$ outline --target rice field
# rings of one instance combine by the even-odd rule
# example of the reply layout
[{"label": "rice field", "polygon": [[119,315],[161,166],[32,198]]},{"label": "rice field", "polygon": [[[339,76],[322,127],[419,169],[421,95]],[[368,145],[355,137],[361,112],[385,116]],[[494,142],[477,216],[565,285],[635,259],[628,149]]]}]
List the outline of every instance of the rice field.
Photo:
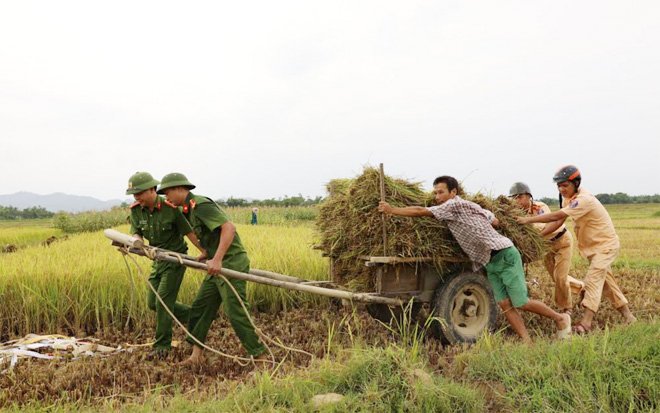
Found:
[{"label": "rice field", "polygon": [[[0,392],[0,406],[21,410],[34,402],[36,408],[60,406],[63,411],[76,406],[105,406],[103,410],[127,409],[138,411],[157,409],[224,410],[231,404],[218,402],[227,396],[244,410],[250,410],[250,397],[259,397],[260,411],[285,410],[310,411],[306,401],[314,391],[344,389],[352,395],[343,406],[359,410],[371,406],[378,411],[387,411],[387,406],[416,406],[415,383],[409,382],[411,371],[421,368],[431,374],[438,392],[466,396],[464,408],[479,411],[532,411],[574,408],[542,383],[560,381],[552,369],[596,368],[601,354],[625,357],[617,369],[602,365],[596,378],[582,370],[581,380],[565,391],[590,393],[589,380],[594,378],[602,387],[592,395],[577,398],[586,411],[622,411],[637,407],[660,408],[655,393],[649,392],[660,380],[660,362],[657,358],[658,310],[660,306],[660,204],[608,206],[621,241],[621,252],[615,263],[615,275],[642,325],[629,336],[620,326],[619,314],[606,301],[594,320],[598,331],[584,340],[575,338],[573,344],[551,344],[552,326],[536,317],[524,316],[540,351],[557,355],[538,371],[533,368],[545,358],[523,350],[507,327],[483,338],[473,348],[443,348],[433,340],[423,341],[390,330],[368,318],[363,309],[337,309],[331,301],[316,296],[248,283],[248,297],[259,325],[288,344],[307,349],[328,363],[315,364],[304,358],[295,358],[282,366],[282,380],[265,375],[249,381],[247,371],[230,367],[230,362],[212,358],[211,367],[194,375],[146,360],[138,353],[75,367],[76,362],[50,362],[48,374],[37,373],[43,365],[31,361],[2,383],[8,389]],[[129,275],[121,255],[99,231],[75,234],[46,246],[40,242],[61,232],[43,221],[38,225],[0,225],[0,241],[11,238],[24,241],[18,252],[0,254],[0,334],[4,340],[32,333],[92,334],[102,339],[146,342],[153,335],[154,315],[146,306],[146,285],[131,262]],[[242,223],[250,208],[230,210],[254,267],[315,280],[328,279],[328,261],[310,247],[319,241],[306,212],[277,219],[277,210],[265,212],[257,227]],[[372,382],[373,389],[347,387],[331,377],[358,378],[365,365],[350,357],[353,351],[366,351],[362,357],[380,360],[392,353],[407,374],[393,376],[390,363],[379,364],[374,374],[390,375],[393,380]],[[56,373],[70,382],[92,380],[105,368],[111,387],[44,393],[35,390]],[[553,288],[549,276],[539,264],[529,266],[530,295],[551,304]],[[241,349],[222,316],[210,339],[213,344]],[[178,300],[190,303],[204,274],[188,270]],[[585,275],[588,265],[575,251],[571,275],[580,278]],[[379,404],[375,394],[381,391],[404,392],[401,399]],[[607,376],[622,380],[628,373],[631,379],[618,385],[615,396],[607,394]],[[646,345],[644,354],[626,353],[623,349],[630,345]],[[508,369],[496,369],[495,365],[519,365],[508,379]],[[460,409],[451,396],[440,404]],[[149,271],[150,260],[138,258],[145,271]],[[221,383],[226,374],[238,381]],[[581,364],[575,360],[586,355],[591,358]],[[139,370],[121,371],[126,364]],[[263,224],[270,212],[273,224]],[[187,352],[185,348],[176,357],[183,358]],[[116,228],[127,233],[127,224]],[[121,395],[117,395],[111,386],[118,386]],[[522,379],[536,373],[536,379]],[[253,394],[254,385],[262,390]]]},{"label": "rice field", "polygon": [[[90,332],[106,328],[120,328],[128,324],[132,326],[150,326],[155,320],[146,305],[146,285],[141,274],[129,259],[130,276],[121,254],[100,231],[73,235],[68,240],[47,246],[37,245],[12,254],[4,254],[0,262],[0,288],[3,304],[0,308],[0,332],[3,336],[48,331],[70,333]],[[252,267],[317,280],[328,279],[328,264],[317,251],[311,249],[314,233],[309,227],[299,226],[288,227],[248,226],[237,224],[237,228],[249,252]],[[273,312],[297,306],[319,304],[323,299],[315,296],[248,283],[248,299],[256,309]],[[191,303],[205,273],[189,269],[180,290],[179,301]],[[152,262],[145,258],[137,257],[145,274],[149,273]],[[128,225],[117,227],[119,231],[128,232]],[[192,245],[190,254],[199,254]]]},{"label": "rice field", "polygon": [[50,220],[40,220],[16,220],[4,221],[0,220],[0,251],[17,250],[30,245],[38,244],[45,241],[51,237],[60,237],[64,233],[59,229],[53,227]]}]

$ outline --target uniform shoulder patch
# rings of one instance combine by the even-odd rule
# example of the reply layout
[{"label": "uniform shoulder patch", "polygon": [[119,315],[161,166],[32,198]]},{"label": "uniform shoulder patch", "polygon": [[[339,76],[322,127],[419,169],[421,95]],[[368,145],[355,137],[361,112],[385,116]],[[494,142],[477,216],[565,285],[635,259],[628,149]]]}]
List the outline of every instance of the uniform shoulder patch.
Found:
[{"label": "uniform shoulder patch", "polygon": [[570,204],[570,208],[576,208],[578,205],[579,204],[577,199],[575,200],[573,200]]},{"label": "uniform shoulder patch", "polygon": [[139,205],[140,205],[140,203],[136,201],[137,202],[135,202],[129,206],[129,209],[132,209]]},{"label": "uniform shoulder patch", "polygon": [[164,202],[166,205],[174,209],[175,209],[179,208],[174,204],[168,200],[166,199]]}]

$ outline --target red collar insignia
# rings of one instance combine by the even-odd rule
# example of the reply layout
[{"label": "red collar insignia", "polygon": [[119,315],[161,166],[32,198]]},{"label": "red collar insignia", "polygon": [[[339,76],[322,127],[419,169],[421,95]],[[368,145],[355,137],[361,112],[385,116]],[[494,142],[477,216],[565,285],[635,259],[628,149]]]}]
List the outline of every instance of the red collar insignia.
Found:
[{"label": "red collar insignia", "polygon": [[195,209],[196,205],[196,203],[194,199],[191,199],[189,205],[187,204],[186,203],[183,207],[183,213],[187,213],[186,214]]},{"label": "red collar insignia", "polygon": [[160,211],[162,207],[162,205],[160,201],[157,203],[157,204],[156,208]]}]

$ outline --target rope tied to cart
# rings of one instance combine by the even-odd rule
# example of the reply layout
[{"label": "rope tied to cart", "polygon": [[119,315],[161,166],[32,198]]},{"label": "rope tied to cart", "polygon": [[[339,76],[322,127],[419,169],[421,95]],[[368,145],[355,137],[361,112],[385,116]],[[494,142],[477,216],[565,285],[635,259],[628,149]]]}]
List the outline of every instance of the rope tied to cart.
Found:
[{"label": "rope tied to cart", "polygon": [[[262,339],[271,359],[260,360],[256,359],[252,356],[248,358],[232,355],[213,348],[207,345],[192,335],[179,319],[174,314],[164,302],[158,292],[148,280],[145,272],[140,264],[134,257],[130,255],[130,251],[127,245],[123,244],[119,249],[128,268],[127,256],[134,262],[143,278],[160,303],[172,319],[184,332],[188,336],[200,347],[220,356],[231,359],[242,366],[246,366],[250,364],[256,365],[256,362],[270,363],[275,365],[283,363],[289,353],[294,352],[304,354],[315,359],[314,355],[306,351],[287,346],[273,339],[266,334],[258,327],[257,327],[244,302],[234,287],[222,273],[218,276],[226,282],[238,300],[249,321],[257,334]],[[154,261],[159,261],[158,252],[177,259],[179,264],[184,265],[184,260],[180,255],[169,251],[159,251],[158,249],[144,245],[140,245],[138,249],[148,258]],[[278,364],[268,342],[287,351],[283,359]]]}]

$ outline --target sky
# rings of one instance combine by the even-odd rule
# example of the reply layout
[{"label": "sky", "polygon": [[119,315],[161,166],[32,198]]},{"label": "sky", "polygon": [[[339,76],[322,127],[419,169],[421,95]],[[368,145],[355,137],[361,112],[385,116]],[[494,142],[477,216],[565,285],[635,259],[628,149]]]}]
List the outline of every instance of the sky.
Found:
[{"label": "sky", "polygon": [[457,177],[469,192],[504,194],[515,181],[528,182],[536,198],[557,196],[552,176],[561,165],[574,164],[582,170],[583,186],[594,193],[660,194],[660,1],[370,1],[112,1],[23,1],[0,2],[0,195],[24,191],[46,194],[57,192],[107,199],[124,198],[129,176],[138,171],[148,171],[158,179],[170,172],[182,172],[197,186],[196,193],[216,198],[236,197],[263,198],[325,195],[325,185],[330,179],[354,177],[367,165],[384,164],[386,174],[420,182],[429,190],[436,176],[448,174]]}]

